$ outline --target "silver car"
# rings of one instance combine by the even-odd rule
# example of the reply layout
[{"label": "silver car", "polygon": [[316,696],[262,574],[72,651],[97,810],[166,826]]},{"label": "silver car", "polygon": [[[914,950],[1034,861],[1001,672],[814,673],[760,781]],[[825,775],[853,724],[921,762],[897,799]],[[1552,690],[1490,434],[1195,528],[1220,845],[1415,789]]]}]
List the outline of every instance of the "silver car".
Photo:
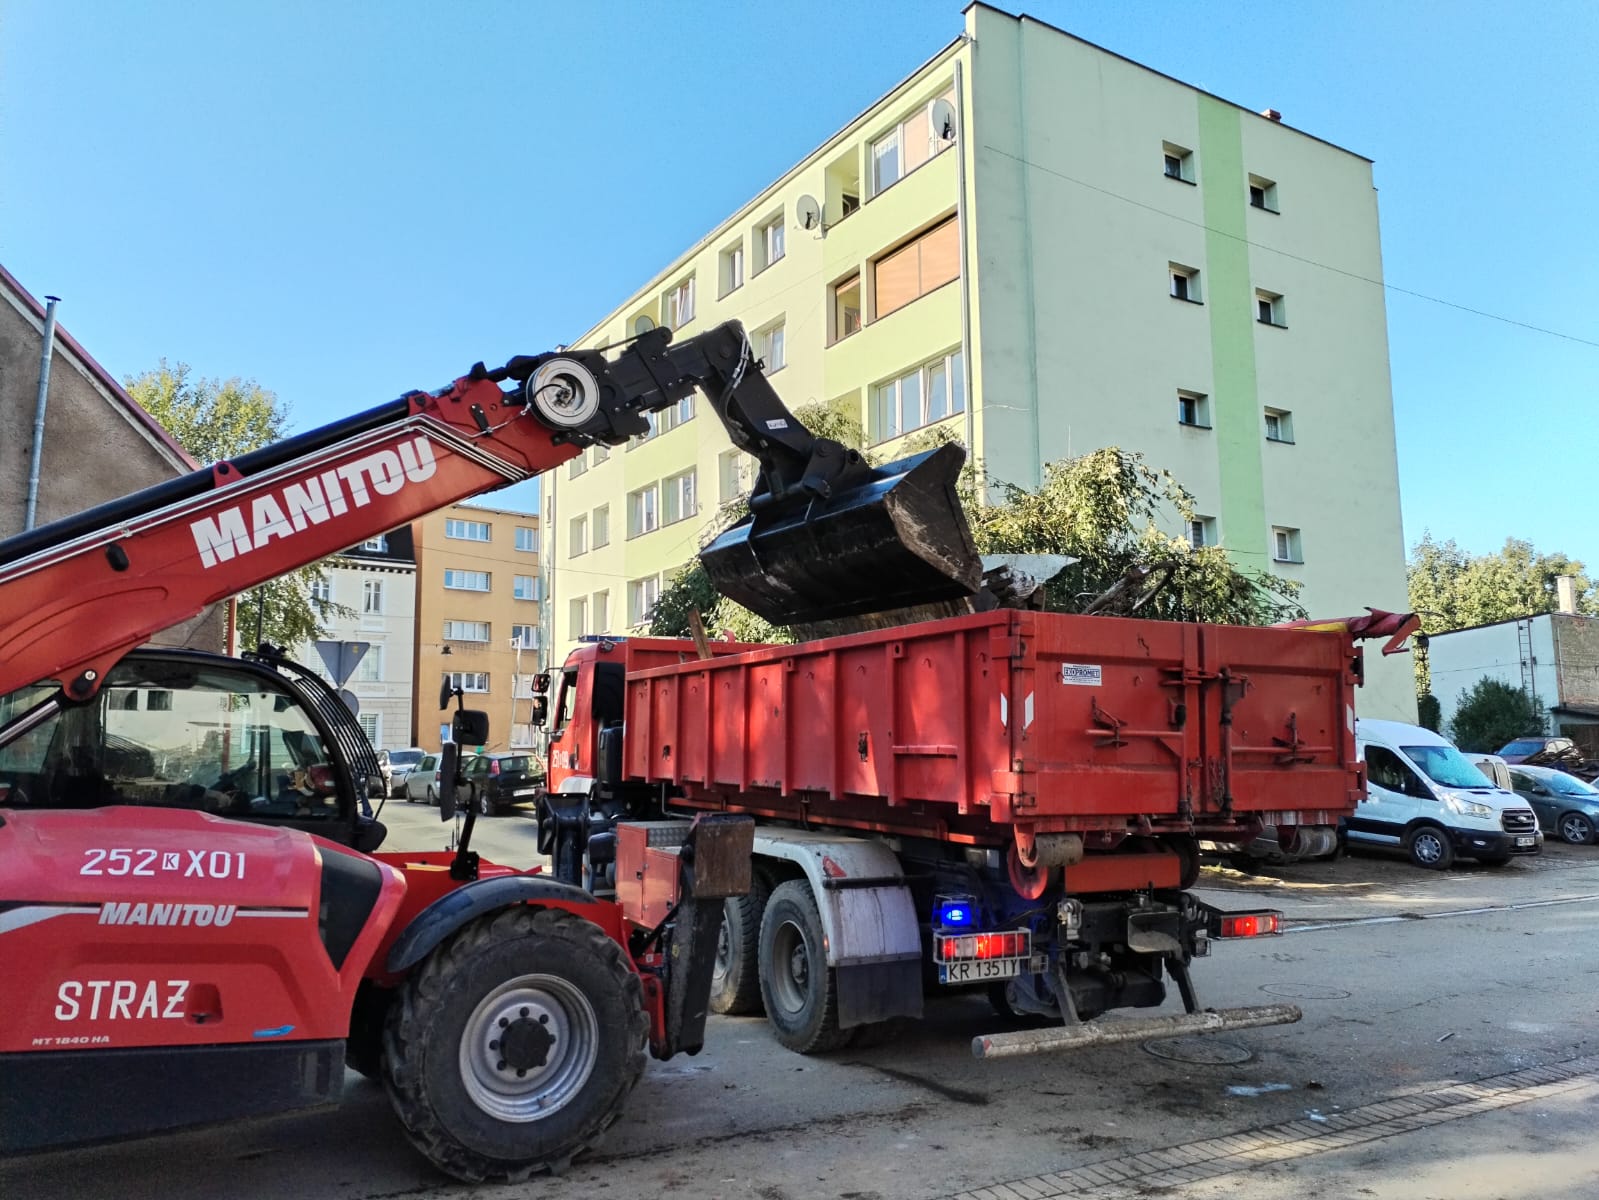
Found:
[{"label": "silver car", "polygon": [[403,786],[404,794],[407,802],[425,802],[432,806],[438,803],[438,779],[441,754],[423,751],[420,761],[408,771]]},{"label": "silver car", "polygon": [[425,756],[425,752],[420,748],[413,747],[387,751],[390,772],[389,795],[399,795],[406,794],[404,786],[408,776],[415,769]]}]

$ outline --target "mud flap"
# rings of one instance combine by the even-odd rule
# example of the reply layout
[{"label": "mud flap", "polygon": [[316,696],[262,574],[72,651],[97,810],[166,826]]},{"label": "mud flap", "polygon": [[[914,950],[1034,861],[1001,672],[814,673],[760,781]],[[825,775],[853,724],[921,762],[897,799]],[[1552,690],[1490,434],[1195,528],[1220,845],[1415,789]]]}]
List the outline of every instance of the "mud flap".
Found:
[{"label": "mud flap", "polygon": [[882,611],[910,605],[975,595],[981,586],[982,568],[954,487],[966,455],[959,445],[950,444],[865,472],[838,487],[826,499],[801,491],[779,500],[758,494],[752,501],[752,515],[718,537],[699,556],[717,591],[772,622],[785,625]]}]

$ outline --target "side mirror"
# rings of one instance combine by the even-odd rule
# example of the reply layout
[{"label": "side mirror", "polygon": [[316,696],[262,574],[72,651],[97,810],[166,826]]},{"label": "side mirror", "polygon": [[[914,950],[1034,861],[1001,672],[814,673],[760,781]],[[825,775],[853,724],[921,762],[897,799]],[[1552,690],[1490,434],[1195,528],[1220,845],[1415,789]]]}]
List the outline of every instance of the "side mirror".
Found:
[{"label": "side mirror", "polygon": [[490,725],[487,712],[461,709],[456,712],[452,719],[452,743],[482,747],[489,742]]},{"label": "side mirror", "polygon": [[459,746],[452,741],[444,746],[440,758],[438,780],[438,790],[440,814],[441,821],[448,822],[454,819],[456,808],[455,792],[460,756]]},{"label": "side mirror", "polygon": [[532,698],[531,723],[536,727],[542,727],[546,725],[548,716],[548,698],[543,695],[537,695]]},{"label": "side mirror", "polygon": [[536,673],[533,679],[533,691],[536,693],[548,693],[551,683],[551,675],[547,672]]}]

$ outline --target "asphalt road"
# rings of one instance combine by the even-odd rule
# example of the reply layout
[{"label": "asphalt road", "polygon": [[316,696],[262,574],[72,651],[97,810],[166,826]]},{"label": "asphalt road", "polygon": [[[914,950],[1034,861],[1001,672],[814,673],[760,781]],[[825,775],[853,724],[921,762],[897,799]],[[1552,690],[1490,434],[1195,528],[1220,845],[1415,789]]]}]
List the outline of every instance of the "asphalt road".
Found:
[{"label": "asphalt road", "polygon": [[[1245,1197],[1599,1197],[1592,1143],[1599,1092],[1599,849],[1552,845],[1544,858],[1493,871],[1468,866],[1440,875],[1369,857],[1280,870],[1265,878],[1207,869],[1200,887],[1218,904],[1274,903],[1293,918],[1285,937],[1223,945],[1194,971],[1203,1003],[1216,1007],[1290,1000],[1306,1010],[1303,1023],[1160,1047],[1176,1060],[1135,1044],[1050,1057],[981,1062],[969,1056],[970,1038],[997,1026],[984,1001],[967,996],[931,1002],[928,1019],[888,1046],[805,1059],[779,1049],[759,1019],[715,1019],[702,1055],[653,1064],[604,1146],[561,1178],[471,1192],[475,1198],[651,1197],[864,1200],[1028,1200],[1045,1195]],[[352,1076],[341,1108],[244,1126],[0,1162],[0,1194],[10,1199],[72,1197],[358,1200],[464,1195],[468,1191],[438,1177],[405,1143],[381,1090]],[[512,816],[480,822],[479,848],[504,861],[534,861],[532,821]],[[441,846],[446,832],[426,808],[396,804],[385,813],[398,847]]]}]

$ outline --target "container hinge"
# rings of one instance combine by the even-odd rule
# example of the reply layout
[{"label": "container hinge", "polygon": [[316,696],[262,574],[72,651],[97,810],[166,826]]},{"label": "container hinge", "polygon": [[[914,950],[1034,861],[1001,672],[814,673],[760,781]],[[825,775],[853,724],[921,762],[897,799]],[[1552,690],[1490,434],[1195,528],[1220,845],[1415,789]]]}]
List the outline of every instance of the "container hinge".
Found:
[{"label": "container hinge", "polygon": [[1304,752],[1307,745],[1298,735],[1296,713],[1291,713],[1286,724],[1288,735],[1286,739],[1282,737],[1273,737],[1273,744],[1284,748],[1285,753],[1276,756],[1279,765],[1291,765],[1295,763],[1309,763],[1314,761],[1314,756]]},{"label": "container hinge", "polygon": [[1109,713],[1099,705],[1097,699],[1091,699],[1091,719],[1096,726],[1107,731],[1109,735],[1100,738],[1096,745],[1103,746],[1120,747],[1128,744],[1120,731],[1126,726],[1126,722]]}]

